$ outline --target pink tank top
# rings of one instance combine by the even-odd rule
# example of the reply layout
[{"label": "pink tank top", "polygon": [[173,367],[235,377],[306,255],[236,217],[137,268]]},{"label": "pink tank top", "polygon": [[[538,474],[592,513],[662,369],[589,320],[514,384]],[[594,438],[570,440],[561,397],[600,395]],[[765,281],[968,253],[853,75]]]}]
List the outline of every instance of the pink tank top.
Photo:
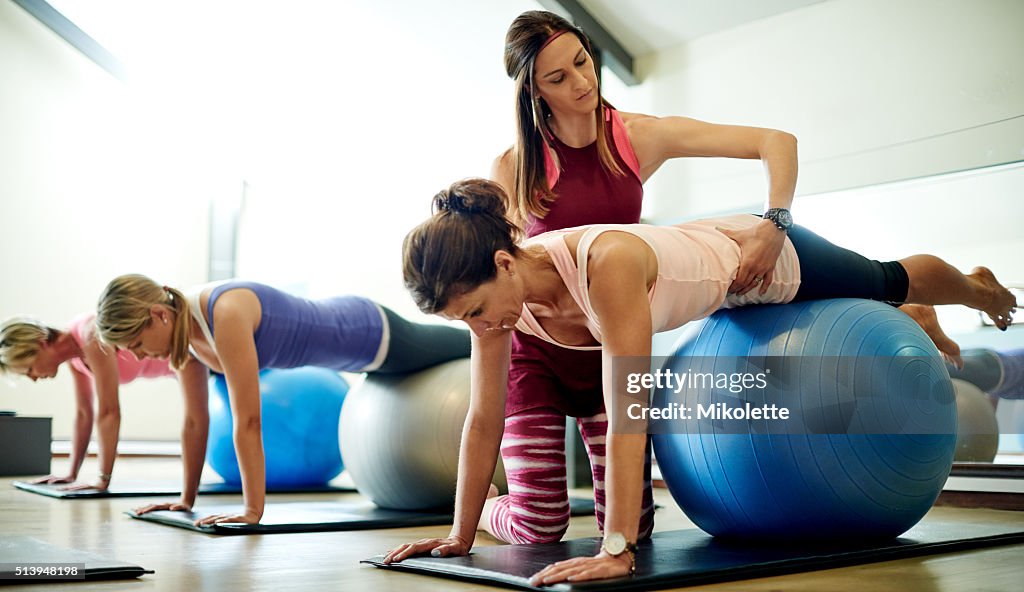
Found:
[{"label": "pink tank top", "polygon": [[[152,359],[138,360],[130,351],[119,349],[116,351],[119,379],[119,384],[126,384],[138,378],[153,378],[176,375],[169,365],[167,360]],[[95,313],[87,313],[77,317],[71,321],[68,332],[80,347],[84,347],[91,338]],[[93,374],[91,370],[86,364],[84,359],[79,357],[69,360],[72,367],[93,379]]]},{"label": "pink tank top", "polygon": [[[741,296],[726,293],[739,268],[740,250],[734,241],[714,228],[719,227],[735,230],[752,227],[762,220],[754,215],[741,214],[732,216],[698,221],[672,226],[628,225],[599,225],[587,227],[578,244],[575,262],[564,240],[564,235],[581,229],[567,229],[549,233],[527,240],[524,246],[539,244],[545,248],[574,300],[590,322],[592,335],[598,343],[602,342],[600,323],[590,303],[587,265],[589,250],[596,238],[608,231],[626,232],[641,238],[654,252],[658,261],[658,276],[649,293],[653,329],[655,333],[674,329],[688,322],[706,317],[719,309],[759,303],[782,303],[791,301],[800,286],[799,264],[793,243],[787,238],[774,270],[773,283],[763,296],[754,289]],[[554,341],[525,305],[516,328],[561,347],[584,350],[600,349],[600,346],[570,346]]]}]

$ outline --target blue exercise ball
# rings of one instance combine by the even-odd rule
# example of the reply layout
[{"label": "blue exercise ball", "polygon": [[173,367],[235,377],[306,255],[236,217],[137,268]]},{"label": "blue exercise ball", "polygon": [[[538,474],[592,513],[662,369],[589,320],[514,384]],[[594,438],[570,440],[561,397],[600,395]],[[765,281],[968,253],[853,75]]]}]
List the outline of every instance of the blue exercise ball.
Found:
[{"label": "blue exercise ball", "polygon": [[[715,411],[714,404],[741,409],[745,403],[790,409],[790,418],[736,420],[717,416],[695,420],[693,415],[652,427],[654,448],[660,470],[674,499],[697,526],[715,536],[760,539],[892,538],[908,530],[924,516],[936,500],[952,467],[957,433],[957,409],[950,379],[937,349],[911,318],[889,305],[865,300],[838,299],[722,310],[687,330],[661,371],[725,377],[724,382],[706,381],[655,389],[653,408],[676,404],[695,410]],[[764,387],[755,379],[734,390],[728,377],[761,373]]]},{"label": "blue exercise ball", "polygon": [[[261,415],[266,480],[267,488],[300,487],[326,484],[343,470],[337,429],[341,408],[349,385],[337,372],[313,366],[292,369],[270,369],[259,372]],[[233,441],[233,424],[226,381],[222,374],[210,378],[210,424],[206,461],[229,484],[240,485],[241,478]]]}]

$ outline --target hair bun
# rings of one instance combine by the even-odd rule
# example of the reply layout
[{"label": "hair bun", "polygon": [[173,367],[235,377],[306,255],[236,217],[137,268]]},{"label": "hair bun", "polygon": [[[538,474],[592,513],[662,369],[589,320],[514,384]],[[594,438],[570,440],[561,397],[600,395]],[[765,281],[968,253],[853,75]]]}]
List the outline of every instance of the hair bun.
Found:
[{"label": "hair bun", "polygon": [[504,217],[505,213],[504,195],[499,185],[484,179],[466,179],[452,184],[451,186],[435,195],[433,205],[434,212],[450,212],[464,214],[484,214]]},{"label": "hair bun", "polygon": [[456,213],[475,213],[479,211],[479,207],[473,203],[473,199],[467,199],[467,196],[458,193],[450,190],[443,190],[434,197],[434,210],[437,212],[448,211]]}]

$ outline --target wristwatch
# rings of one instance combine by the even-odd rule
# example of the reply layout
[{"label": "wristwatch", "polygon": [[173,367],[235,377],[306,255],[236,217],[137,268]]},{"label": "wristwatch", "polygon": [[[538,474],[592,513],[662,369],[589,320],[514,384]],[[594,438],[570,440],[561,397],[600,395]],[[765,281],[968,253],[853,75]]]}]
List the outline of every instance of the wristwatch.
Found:
[{"label": "wristwatch", "polygon": [[624,553],[628,552],[630,559],[630,576],[635,572],[635,557],[639,547],[634,543],[628,542],[623,534],[619,532],[610,532],[605,535],[602,543],[601,550],[613,557],[618,557]]},{"label": "wristwatch", "polygon": [[792,216],[789,210],[784,208],[771,208],[764,213],[763,218],[773,222],[777,228],[787,233],[793,224]]}]

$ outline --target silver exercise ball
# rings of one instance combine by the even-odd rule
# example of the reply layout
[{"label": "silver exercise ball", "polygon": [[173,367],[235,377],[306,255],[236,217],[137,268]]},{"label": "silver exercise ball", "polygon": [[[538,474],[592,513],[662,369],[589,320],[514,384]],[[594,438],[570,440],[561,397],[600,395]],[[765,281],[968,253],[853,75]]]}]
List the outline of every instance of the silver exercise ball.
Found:
[{"label": "silver exercise ball", "polygon": [[[382,508],[413,510],[453,507],[454,502],[461,435],[470,400],[470,360],[466,358],[444,363],[416,373],[394,376],[369,374],[363,383],[347,395],[339,420],[339,440],[345,465],[360,493]],[[503,491],[508,489],[500,458],[493,482]]]},{"label": "silver exercise ball", "polygon": [[999,431],[995,410],[986,394],[972,383],[958,379],[952,379],[956,397],[958,426],[954,462],[993,462],[999,445]]}]

